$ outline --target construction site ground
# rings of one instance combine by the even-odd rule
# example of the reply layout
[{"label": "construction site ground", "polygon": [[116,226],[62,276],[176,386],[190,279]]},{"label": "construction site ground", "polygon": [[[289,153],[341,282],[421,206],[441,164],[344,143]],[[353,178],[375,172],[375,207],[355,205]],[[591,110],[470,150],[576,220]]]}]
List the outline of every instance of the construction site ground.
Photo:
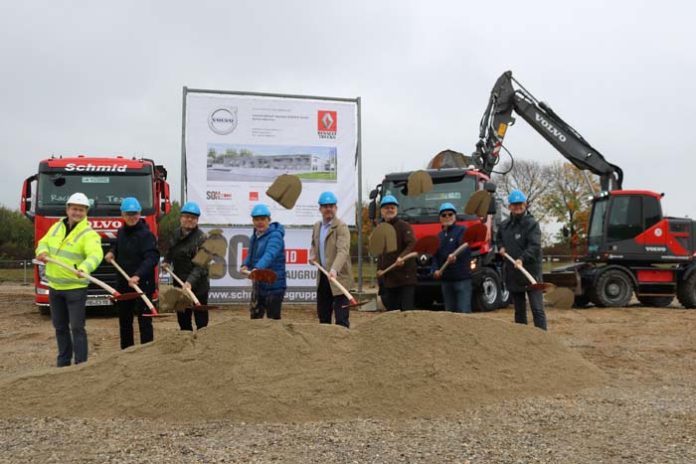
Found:
[{"label": "construction site ground", "polygon": [[211,313],[211,327],[195,335],[179,333],[175,317],[155,321],[155,343],[120,352],[117,317],[92,315],[87,319],[90,359],[83,366],[55,369],[55,335],[49,318],[36,310],[31,287],[3,284],[0,292],[0,462],[212,462],[310,462],[333,463],[393,462],[522,463],[694,463],[696,454],[696,311],[674,307],[650,308],[635,305],[627,308],[566,310],[547,307],[549,333],[512,324],[513,309],[470,315],[417,312],[397,314],[352,311],[350,329],[319,327],[313,305],[285,305],[282,321],[249,321],[244,305]]}]

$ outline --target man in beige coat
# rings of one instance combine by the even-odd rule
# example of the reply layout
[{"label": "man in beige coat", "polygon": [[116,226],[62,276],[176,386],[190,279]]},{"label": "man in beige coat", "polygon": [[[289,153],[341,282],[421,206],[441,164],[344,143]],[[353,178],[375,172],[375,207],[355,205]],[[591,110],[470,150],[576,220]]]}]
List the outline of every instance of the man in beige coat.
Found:
[{"label": "man in beige coat", "polygon": [[[323,192],[319,198],[319,209],[323,219],[315,223],[313,227],[311,250],[311,259],[315,260],[346,288],[352,288],[353,280],[350,253],[350,235],[347,225],[336,217],[337,207],[337,196],[331,192]],[[337,286],[331,283],[323,273],[318,272],[317,287],[317,312],[320,323],[331,324],[333,312],[335,316],[335,323],[349,328],[349,317],[348,298],[344,296]]]}]

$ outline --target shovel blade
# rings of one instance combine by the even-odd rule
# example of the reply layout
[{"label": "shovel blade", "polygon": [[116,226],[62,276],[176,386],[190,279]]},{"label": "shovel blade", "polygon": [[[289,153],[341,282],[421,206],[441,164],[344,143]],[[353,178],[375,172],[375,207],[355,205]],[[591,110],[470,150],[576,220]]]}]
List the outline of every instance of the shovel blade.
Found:
[{"label": "shovel blade", "polygon": [[116,301],[128,301],[136,299],[141,297],[142,296],[138,293],[134,292],[131,292],[127,293],[118,293],[111,296],[112,299]]},{"label": "shovel blade", "polygon": [[432,255],[436,253],[440,245],[439,240],[437,236],[424,236],[416,241],[412,250],[420,254],[428,254]]},{"label": "shovel blade", "polygon": [[350,301],[349,304],[343,306],[343,308],[350,308],[359,307],[368,303],[370,302],[368,301],[358,301],[354,299]]},{"label": "shovel blade", "polygon": [[275,179],[275,180],[265,193],[286,209],[292,209],[300,195],[302,190],[301,180],[296,175],[283,174]]},{"label": "shovel blade", "polygon": [[469,199],[465,207],[465,213],[469,215],[475,215],[479,217],[485,217],[488,213],[490,205],[491,199],[490,193],[484,190],[479,190],[472,195]]},{"label": "shovel blade", "polygon": [[392,225],[383,221],[375,228],[370,237],[368,248],[372,256],[378,256],[384,253],[396,251],[397,247],[397,242],[396,231]]},{"label": "shovel blade", "polygon": [[426,171],[420,170],[411,173],[408,178],[407,183],[408,196],[413,197],[432,191],[433,187],[433,182],[431,177]]}]

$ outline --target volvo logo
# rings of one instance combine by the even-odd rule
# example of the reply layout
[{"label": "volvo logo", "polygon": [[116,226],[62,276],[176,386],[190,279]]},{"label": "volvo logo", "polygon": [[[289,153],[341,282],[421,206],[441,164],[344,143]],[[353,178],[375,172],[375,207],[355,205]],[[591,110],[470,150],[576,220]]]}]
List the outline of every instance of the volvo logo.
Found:
[{"label": "volvo logo", "polygon": [[238,120],[237,115],[237,110],[236,106],[231,108],[218,108],[211,112],[208,118],[208,125],[213,132],[220,135],[226,135],[231,133],[236,129]]}]

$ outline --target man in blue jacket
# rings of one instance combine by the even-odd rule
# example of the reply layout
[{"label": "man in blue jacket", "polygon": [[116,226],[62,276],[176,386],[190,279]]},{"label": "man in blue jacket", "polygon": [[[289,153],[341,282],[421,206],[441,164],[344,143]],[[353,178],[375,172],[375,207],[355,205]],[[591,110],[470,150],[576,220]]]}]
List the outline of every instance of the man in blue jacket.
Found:
[{"label": "man in blue jacket", "polygon": [[264,204],[257,204],[252,210],[251,214],[255,231],[251,234],[248,254],[241,267],[241,271],[252,271],[256,269],[269,269],[275,272],[277,279],[272,283],[254,282],[252,305],[250,309],[251,319],[258,319],[263,318],[265,313],[269,319],[281,319],[281,309],[286,287],[284,228],[277,222],[271,222],[271,213],[269,207]]},{"label": "man in blue jacket", "polygon": [[[450,203],[443,203],[439,209],[440,222],[442,229],[438,236],[440,245],[432,260],[434,279],[443,281],[441,287],[444,301],[445,309],[452,312],[471,313],[472,284],[470,267],[471,255],[468,247],[460,255],[455,257],[452,253],[461,245],[466,227],[456,224],[456,207]],[[442,273],[439,269],[445,262],[449,262],[448,266]]]},{"label": "man in blue jacket", "polygon": [[[116,288],[121,293],[133,291],[132,285],[137,285],[150,299],[154,293],[156,286],[154,269],[159,262],[159,253],[155,236],[141,217],[142,208],[137,199],[132,196],[122,199],[121,210],[124,225],[118,229],[117,238],[109,252],[105,256],[105,260],[110,263],[115,260],[131,278],[127,279],[118,272]],[[154,337],[152,322],[152,317],[142,316],[149,311],[141,297],[137,299],[117,302],[119,314],[120,342],[122,350],[134,344],[133,318],[137,315],[140,334],[140,340],[141,344],[153,341]]]}]

